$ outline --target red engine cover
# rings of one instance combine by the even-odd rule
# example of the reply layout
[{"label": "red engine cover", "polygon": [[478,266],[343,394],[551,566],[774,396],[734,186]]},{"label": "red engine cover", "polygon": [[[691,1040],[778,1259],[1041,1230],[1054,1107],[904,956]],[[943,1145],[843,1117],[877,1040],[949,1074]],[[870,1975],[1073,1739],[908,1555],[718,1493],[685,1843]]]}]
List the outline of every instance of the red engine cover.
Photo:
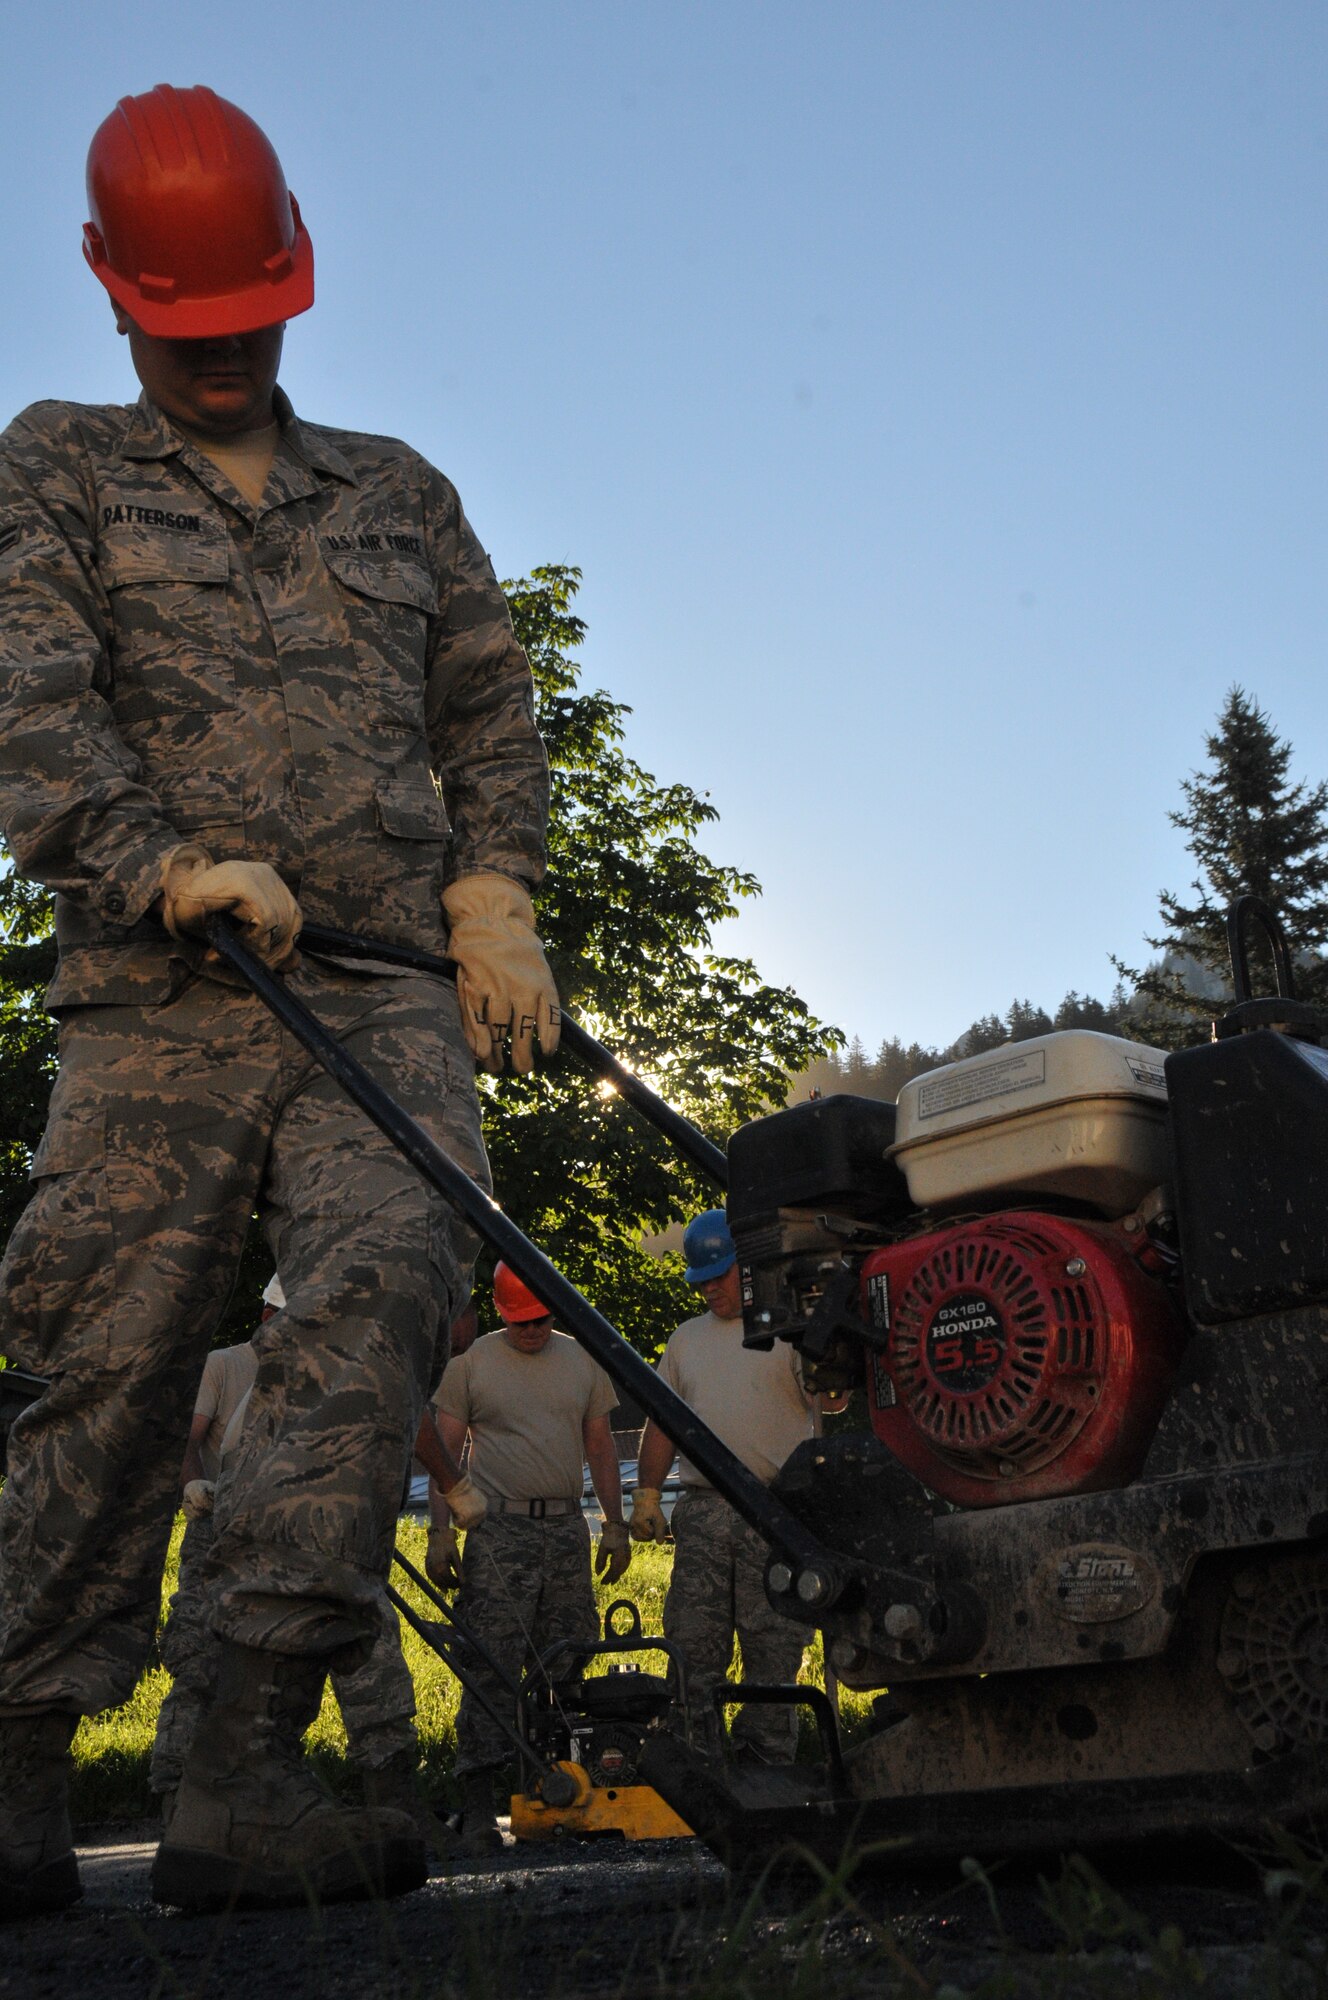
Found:
[{"label": "red engine cover", "polygon": [[1039,1213],[1012,1213],[965,1221],[873,1253],[863,1263],[863,1310],[869,1324],[888,1329],[888,1346],[870,1356],[868,1392],[873,1429],[903,1463],[939,1496],[965,1506],[995,1505],[1111,1486],[1133,1477],[1151,1438],[1183,1341],[1183,1324],[1162,1283],[1141,1270],[1121,1230]]}]

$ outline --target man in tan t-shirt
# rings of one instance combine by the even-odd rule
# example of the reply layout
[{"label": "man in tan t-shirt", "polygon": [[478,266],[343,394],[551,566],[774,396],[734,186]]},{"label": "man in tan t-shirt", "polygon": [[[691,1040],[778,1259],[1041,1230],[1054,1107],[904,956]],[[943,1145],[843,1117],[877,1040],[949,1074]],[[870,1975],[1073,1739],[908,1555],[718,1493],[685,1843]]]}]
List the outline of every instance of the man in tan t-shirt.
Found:
[{"label": "man in tan t-shirt", "polygon": [[[494,1297],[503,1325],[449,1363],[435,1398],[436,1422],[443,1447],[458,1459],[470,1434],[469,1477],[489,1502],[486,1518],[469,1532],[460,1558],[446,1499],[434,1483],[430,1490],[432,1523],[426,1569],[439,1588],[460,1586],[457,1615],[479,1635],[499,1666],[517,1682],[542,1653],[561,1640],[593,1641],[598,1633],[591,1581],[589,1531],[581,1510],[585,1463],[605,1519],[595,1567],[611,1584],[625,1571],[632,1553],[622,1514],[618,1461],[608,1417],[618,1399],[606,1375],[572,1339],[556,1331],[545,1305],[501,1262],[495,1270]],[[457,1774],[462,1786],[462,1845],[475,1856],[501,1850],[495,1814],[495,1781],[511,1746],[468,1688],[463,1691],[457,1726]],[[510,1708],[511,1696],[498,1677],[477,1662],[473,1678],[496,1709]]]},{"label": "man in tan t-shirt", "polygon": [[[709,1210],[694,1220],[683,1237],[688,1279],[704,1297],[708,1311],[677,1328],[656,1370],[759,1480],[769,1485],[796,1447],[813,1434],[818,1400],[804,1393],[794,1350],[782,1341],[768,1352],[744,1348],[740,1272],[723,1210]],[[807,1633],[772,1609],[763,1589],[767,1544],[713,1489],[689,1460],[679,1463],[683,1493],[673,1511],[674,1566],[664,1612],[664,1634],[684,1654],[690,1700],[697,1714],[707,1712],[712,1690],[730,1672],[735,1632],[741,1649],[743,1680],[757,1683],[793,1684],[801,1667]],[[630,1531],[634,1540],[664,1540],[669,1530],[661,1508],[661,1489],[674,1455],[673,1441],[651,1420],[643,1431]],[[796,1748],[798,1722],[793,1708],[751,1705],[739,1711],[732,1730],[736,1747],[763,1762],[789,1762]]]}]

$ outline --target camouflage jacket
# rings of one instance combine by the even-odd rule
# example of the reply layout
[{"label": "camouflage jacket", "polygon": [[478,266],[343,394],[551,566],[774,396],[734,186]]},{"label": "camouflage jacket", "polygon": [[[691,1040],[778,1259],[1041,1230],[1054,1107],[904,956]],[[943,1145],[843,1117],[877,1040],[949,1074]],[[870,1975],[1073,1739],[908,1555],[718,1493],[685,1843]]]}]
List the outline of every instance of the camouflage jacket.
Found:
[{"label": "camouflage jacket", "polygon": [[258,510],[144,398],[136,406],[33,405],[0,437],[0,821],[18,870],[55,890],[60,963],[50,1005],[153,1000],[170,992],[172,944],[149,912],[165,855],[186,839],[216,858],[270,861],[296,894],[307,919],[441,950],[446,938],[438,891],[452,875],[490,868],[535,885],[543,872],[548,768],[534,722],[531,677],[493,573],[447,480],[399,441],[301,424],[278,391],[281,442]]}]

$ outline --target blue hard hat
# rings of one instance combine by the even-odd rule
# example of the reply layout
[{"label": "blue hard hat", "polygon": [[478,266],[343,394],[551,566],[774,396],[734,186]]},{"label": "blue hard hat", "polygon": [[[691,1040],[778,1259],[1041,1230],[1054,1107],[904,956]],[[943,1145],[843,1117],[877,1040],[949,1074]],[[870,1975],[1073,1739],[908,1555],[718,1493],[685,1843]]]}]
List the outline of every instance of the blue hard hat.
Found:
[{"label": "blue hard hat", "polygon": [[722,1276],[736,1261],[736,1247],[729,1229],[724,1209],[714,1208],[701,1213],[687,1227],[683,1240],[683,1250],[687,1261],[686,1282],[697,1284]]}]

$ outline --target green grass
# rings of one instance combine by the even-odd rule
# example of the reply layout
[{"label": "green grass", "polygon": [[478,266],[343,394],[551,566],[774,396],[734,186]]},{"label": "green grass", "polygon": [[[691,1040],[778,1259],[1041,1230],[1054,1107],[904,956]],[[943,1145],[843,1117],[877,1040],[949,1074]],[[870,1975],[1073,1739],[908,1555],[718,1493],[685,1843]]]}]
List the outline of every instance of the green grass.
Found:
[{"label": "green grass", "polygon": [[[155,1663],[147,1669],[128,1704],[81,1723],[74,1744],[73,1813],[80,1824],[152,1817],[156,1804],[148,1790],[147,1774],[158,1710],[170,1684],[166,1669]],[[460,1690],[457,1680],[415,1630],[403,1621],[403,1647],[415,1688],[421,1764],[430,1790],[444,1791],[455,1755],[455,1729]],[[599,1615],[615,1598],[629,1598],[638,1608],[646,1634],[659,1633],[672,1561],[671,1548],[649,1545],[636,1549],[627,1575],[611,1589],[595,1584]],[[325,1778],[338,1790],[345,1782],[345,1733],[330,1685],[308,1739],[310,1752]],[[427,1532],[421,1522],[401,1521],[397,1546],[422,1570]],[[843,1692],[843,1724],[850,1735],[865,1723],[871,1698]],[[175,1589],[183,1518],[173,1533],[163,1581],[163,1609]],[[402,1595],[426,1617],[434,1615],[424,1596],[397,1571],[394,1580]],[[803,1678],[823,1686],[822,1648],[817,1634],[809,1652]],[[649,1671],[664,1671],[664,1655],[651,1652],[637,1658]],[[801,1724],[808,1755],[816,1739],[807,1718]]]}]

